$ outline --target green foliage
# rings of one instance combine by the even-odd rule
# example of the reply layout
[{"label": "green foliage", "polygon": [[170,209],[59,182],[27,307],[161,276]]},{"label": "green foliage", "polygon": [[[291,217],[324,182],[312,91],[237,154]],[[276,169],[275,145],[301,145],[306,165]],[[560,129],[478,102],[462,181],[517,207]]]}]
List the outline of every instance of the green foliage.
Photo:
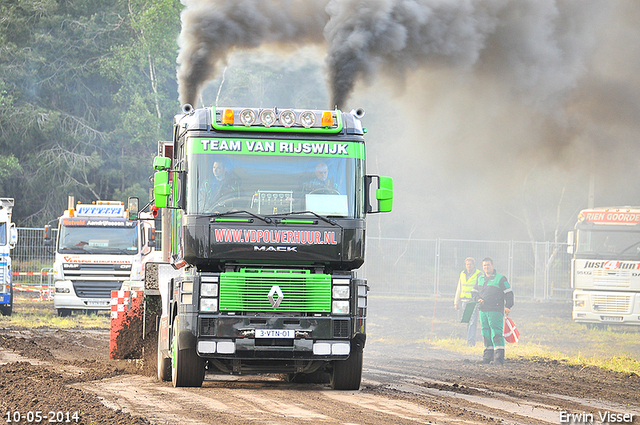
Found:
[{"label": "green foliage", "polygon": [[0,184],[1,195],[15,197],[14,220],[21,226],[38,226],[60,215],[66,204],[67,195],[74,194],[77,200],[113,199],[128,194],[148,193],[151,164],[157,141],[170,138],[173,115],[178,109],[175,76],[176,39],[180,29],[179,13],[182,7],[178,0],[89,0],[70,2],[50,0],[8,0],[0,4],[0,97]]}]

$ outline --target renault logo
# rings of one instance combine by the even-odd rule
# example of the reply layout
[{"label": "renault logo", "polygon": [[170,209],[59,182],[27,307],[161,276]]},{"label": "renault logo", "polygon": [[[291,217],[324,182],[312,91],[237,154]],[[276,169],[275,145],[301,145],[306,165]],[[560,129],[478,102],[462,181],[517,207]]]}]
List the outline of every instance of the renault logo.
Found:
[{"label": "renault logo", "polygon": [[[268,298],[272,307],[275,308],[279,307],[280,304],[284,297],[284,296],[279,286],[273,286],[270,291],[268,295]],[[274,300],[274,294],[276,294],[276,298]]]}]

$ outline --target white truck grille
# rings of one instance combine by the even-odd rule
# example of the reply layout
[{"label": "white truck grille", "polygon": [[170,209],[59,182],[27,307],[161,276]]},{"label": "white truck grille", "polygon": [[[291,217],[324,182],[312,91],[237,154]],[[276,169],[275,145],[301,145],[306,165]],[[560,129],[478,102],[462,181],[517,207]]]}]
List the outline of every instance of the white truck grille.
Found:
[{"label": "white truck grille", "polygon": [[592,294],[593,311],[599,313],[609,313],[626,314],[630,313],[631,301],[631,296],[627,295],[599,294]]}]

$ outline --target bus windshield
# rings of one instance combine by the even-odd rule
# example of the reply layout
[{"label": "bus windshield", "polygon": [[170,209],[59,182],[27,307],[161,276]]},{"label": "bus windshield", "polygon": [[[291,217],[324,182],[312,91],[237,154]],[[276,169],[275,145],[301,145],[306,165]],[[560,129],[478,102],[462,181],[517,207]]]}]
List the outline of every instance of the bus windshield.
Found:
[{"label": "bus windshield", "polygon": [[132,255],[138,253],[138,235],[137,226],[135,223],[124,221],[107,221],[115,226],[90,226],[82,225],[86,220],[80,220],[74,221],[70,219],[65,219],[66,224],[62,224],[60,228],[58,242],[58,253],[100,254]]},{"label": "bus windshield", "polygon": [[187,212],[191,214],[211,214],[235,211],[247,211],[263,215],[285,214],[309,211],[325,216],[352,218],[362,216],[362,201],[359,196],[363,179],[362,161],[358,158],[312,157],[268,155],[230,155],[209,154],[205,155],[193,155],[187,177]]},{"label": "bus windshield", "polygon": [[624,229],[578,229],[577,234],[577,240],[576,255],[588,258],[633,259],[640,259],[640,231],[636,230]]}]

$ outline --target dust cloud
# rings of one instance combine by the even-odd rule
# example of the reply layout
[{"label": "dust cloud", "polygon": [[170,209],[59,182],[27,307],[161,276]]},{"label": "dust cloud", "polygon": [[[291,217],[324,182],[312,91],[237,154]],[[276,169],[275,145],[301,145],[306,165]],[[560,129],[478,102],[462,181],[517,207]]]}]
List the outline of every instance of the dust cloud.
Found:
[{"label": "dust cloud", "polygon": [[[634,180],[638,170],[640,111],[640,82],[638,63],[640,56],[640,5],[633,2],[584,0],[457,1],[423,0],[240,1],[234,2],[188,0],[183,15],[178,71],[180,102],[194,104],[210,79],[219,86],[221,65],[231,64],[249,48],[253,61],[294,50],[291,46],[317,49],[317,56],[306,54],[300,60],[323,71],[328,85],[327,106],[345,109],[365,107],[368,136],[368,172],[393,176],[396,190],[393,214],[371,217],[368,234],[390,237],[442,237],[471,239],[564,240],[580,208],[586,208],[591,198],[596,206],[639,204],[640,189]],[[276,104],[273,100],[255,99],[259,103]],[[209,93],[205,102],[214,103]]]}]

